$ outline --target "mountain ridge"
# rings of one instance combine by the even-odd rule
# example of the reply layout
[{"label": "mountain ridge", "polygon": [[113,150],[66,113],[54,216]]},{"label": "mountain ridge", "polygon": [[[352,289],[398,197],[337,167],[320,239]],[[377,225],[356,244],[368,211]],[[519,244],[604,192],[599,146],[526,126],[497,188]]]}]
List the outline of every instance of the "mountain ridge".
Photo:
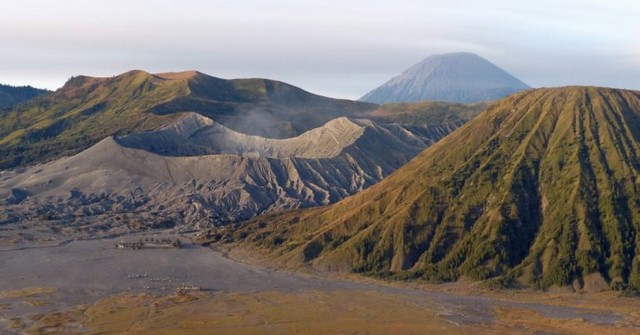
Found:
[{"label": "mountain ridge", "polygon": [[172,119],[172,114],[180,112],[197,112],[242,133],[278,138],[292,137],[312,128],[320,126],[330,119],[375,109],[377,105],[321,97],[284,83],[265,79],[249,79],[227,80],[210,76],[194,71],[154,75],[138,70],[133,70],[114,77],[102,78],[83,76],[72,77],[63,87],[53,93],[0,112],[0,169],[36,163],[79,152],[109,135],[120,135],[153,129]]},{"label": "mountain ridge", "polygon": [[[318,96],[285,83],[266,79],[221,79],[195,71],[152,74],[139,70],[133,70],[114,77],[74,76],[64,86],[56,91],[8,109],[0,110],[0,170],[46,162],[65,156],[76,154],[110,135],[120,136],[154,129],[174,119],[177,112],[196,112],[240,133],[272,138],[294,137],[338,117],[370,118],[383,123],[398,122],[425,141],[431,142],[435,131],[442,136],[465,122],[485,107],[450,104],[424,104],[389,107]],[[439,124],[437,115],[447,115],[448,125]],[[385,110],[385,116],[374,116],[377,109]]]}]

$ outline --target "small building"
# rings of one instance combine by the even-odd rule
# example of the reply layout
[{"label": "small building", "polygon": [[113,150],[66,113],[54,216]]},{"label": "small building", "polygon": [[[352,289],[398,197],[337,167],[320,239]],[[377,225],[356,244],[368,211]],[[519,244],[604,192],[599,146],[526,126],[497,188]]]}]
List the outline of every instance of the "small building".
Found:
[{"label": "small building", "polygon": [[187,292],[200,291],[202,290],[202,288],[198,286],[188,285],[183,285],[176,288],[176,292],[182,294],[186,294]]},{"label": "small building", "polygon": [[121,240],[116,243],[116,247],[117,249],[128,250],[135,250],[143,248],[143,244],[139,242],[129,242],[122,240]]}]

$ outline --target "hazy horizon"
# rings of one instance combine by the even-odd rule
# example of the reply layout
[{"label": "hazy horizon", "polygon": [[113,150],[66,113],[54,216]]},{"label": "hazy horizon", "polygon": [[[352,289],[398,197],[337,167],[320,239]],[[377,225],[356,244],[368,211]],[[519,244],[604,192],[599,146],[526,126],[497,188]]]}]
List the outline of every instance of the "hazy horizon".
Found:
[{"label": "hazy horizon", "polygon": [[561,4],[548,0],[527,4],[497,0],[470,4],[464,1],[355,1],[351,2],[278,0],[264,3],[253,0],[200,2],[194,0],[177,2],[168,0],[112,1],[105,3],[64,0],[53,2],[41,0],[26,0],[5,5],[0,15],[0,36],[3,60],[0,64],[0,83],[56,89],[73,75],[113,76],[135,68],[154,73],[195,70],[222,78],[260,77],[284,81],[315,93],[335,97],[356,99],[431,54],[465,51],[475,53],[494,63],[533,87],[575,85],[588,85],[640,89],[640,48],[636,40],[640,33],[640,3],[627,0],[605,3],[597,1],[565,1]]}]

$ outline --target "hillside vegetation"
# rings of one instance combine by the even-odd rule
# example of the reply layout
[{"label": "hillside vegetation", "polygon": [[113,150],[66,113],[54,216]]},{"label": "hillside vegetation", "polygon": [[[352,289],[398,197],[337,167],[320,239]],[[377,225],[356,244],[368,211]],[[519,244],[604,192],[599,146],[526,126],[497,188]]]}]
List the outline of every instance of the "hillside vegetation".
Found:
[{"label": "hillside vegetation", "polygon": [[158,104],[189,93],[185,81],[164,80],[140,71],[134,71],[112,78],[74,77],[55,93],[44,96],[2,112],[0,119],[0,169],[44,161],[61,155],[73,153],[83,149],[112,134],[121,135],[140,130],[149,129],[159,126],[169,118],[151,115],[147,111]]},{"label": "hillside vegetation", "polygon": [[332,206],[257,218],[234,229],[209,232],[210,240],[243,241],[259,247],[291,266],[309,264],[321,268],[400,278],[418,278],[431,281],[449,281],[463,277],[488,281],[493,285],[521,285],[544,288],[556,285],[572,285],[577,288],[596,289],[609,286],[616,289],[640,290],[640,190],[638,186],[640,169],[640,92],[589,87],[567,87],[526,91],[501,100],[467,124],[429,148],[383,181]]},{"label": "hillside vegetation", "polygon": [[195,71],[175,73],[151,74],[141,71],[132,71],[110,78],[74,77],[57,91],[0,111],[0,170],[45,162],[81,151],[109,136],[121,136],[141,131],[156,129],[176,119],[176,113],[196,112],[240,133],[271,138],[291,138],[318,127],[333,119],[343,116],[374,119],[379,122],[397,122],[429,144],[457,128],[485,107],[484,105],[464,105],[448,103],[423,102],[416,104],[395,104],[380,106],[373,104],[328,98],[316,95],[285,83],[264,79],[239,79],[227,80],[213,77]]},{"label": "hillside vegetation", "polygon": [[30,86],[16,86],[4,85],[0,84],[0,109],[10,107],[20,103],[48,93],[49,91],[41,89],[37,89]]},{"label": "hillside vegetation", "polygon": [[317,127],[336,117],[374,109],[377,105],[321,97],[284,83],[263,79],[224,80],[196,72],[169,73],[153,75],[142,71],[131,71],[112,78],[73,77],[58,91],[10,108],[0,111],[0,169],[41,162],[81,151],[110,135],[119,136],[139,131],[154,129],[175,118],[174,114],[181,112],[197,112],[233,129],[248,134],[279,138],[296,136],[307,130]]}]

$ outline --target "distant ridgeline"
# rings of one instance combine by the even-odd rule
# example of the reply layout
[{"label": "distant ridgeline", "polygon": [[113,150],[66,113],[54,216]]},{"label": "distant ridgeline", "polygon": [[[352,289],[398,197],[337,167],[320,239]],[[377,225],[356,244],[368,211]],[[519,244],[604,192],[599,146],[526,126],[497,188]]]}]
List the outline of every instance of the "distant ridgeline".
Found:
[{"label": "distant ridgeline", "polygon": [[37,89],[30,86],[22,86],[18,87],[14,86],[0,84],[0,109],[11,107],[15,105],[32,99],[50,92],[47,90]]}]

